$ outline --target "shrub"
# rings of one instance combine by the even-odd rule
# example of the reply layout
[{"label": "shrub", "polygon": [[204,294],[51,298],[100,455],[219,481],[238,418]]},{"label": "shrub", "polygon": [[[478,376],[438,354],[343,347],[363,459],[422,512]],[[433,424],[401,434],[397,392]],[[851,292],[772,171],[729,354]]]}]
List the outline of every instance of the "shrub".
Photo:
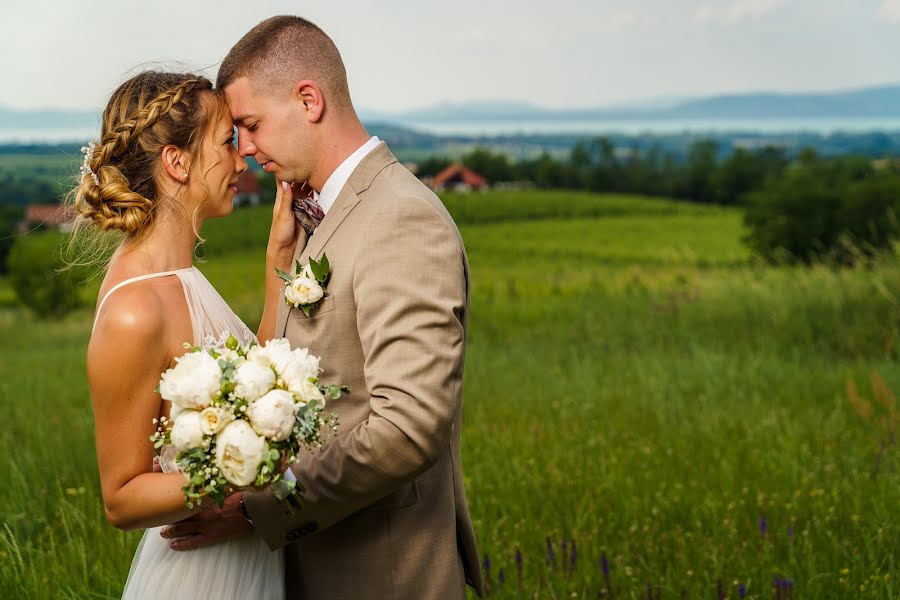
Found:
[{"label": "shrub", "polygon": [[10,252],[8,263],[11,285],[19,301],[34,312],[38,317],[47,318],[63,315],[78,305],[78,290],[80,279],[78,272],[70,270],[59,272],[64,265],[61,252],[65,237],[57,232],[41,232],[23,236],[17,239]]},{"label": "shrub", "polygon": [[845,164],[809,163],[789,169],[782,178],[768,183],[762,190],[749,195],[745,221],[750,231],[744,241],[763,258],[775,262],[780,260],[810,262],[817,261],[851,264],[883,253],[892,253],[894,242],[900,235],[895,213],[900,199],[900,174],[891,172],[877,173],[848,170]]}]

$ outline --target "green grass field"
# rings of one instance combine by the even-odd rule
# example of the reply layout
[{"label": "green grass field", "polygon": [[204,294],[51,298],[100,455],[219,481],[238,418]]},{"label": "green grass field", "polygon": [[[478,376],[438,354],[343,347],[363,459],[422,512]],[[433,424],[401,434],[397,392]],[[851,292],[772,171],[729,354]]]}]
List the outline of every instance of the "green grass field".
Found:
[{"label": "green grass field", "polygon": [[[728,598],[738,598],[737,584],[746,585],[748,598],[775,598],[774,578],[790,579],[795,598],[900,598],[900,454],[893,434],[899,421],[892,390],[900,390],[900,268],[893,262],[854,271],[769,267],[754,263],[739,241],[742,233],[740,213],[646,199],[561,193],[512,192],[447,198],[467,244],[473,275],[472,315],[464,397],[463,459],[470,504],[482,553],[489,557],[491,596],[499,598],[716,598],[718,584]],[[140,534],[115,531],[103,518],[92,438],[91,408],[84,377],[84,351],[91,326],[89,307],[56,322],[39,321],[6,301],[0,311],[0,336],[10,341],[0,364],[0,401],[5,419],[0,438],[3,484],[0,489],[0,598],[117,598]],[[199,266],[252,327],[258,320],[267,207],[244,211],[208,227],[207,261]],[[605,555],[609,568],[609,591],[601,564]],[[523,557],[520,581],[515,558],[518,549]],[[0,298],[12,299],[7,286],[0,283]],[[86,299],[96,292],[96,281],[84,289]]]}]

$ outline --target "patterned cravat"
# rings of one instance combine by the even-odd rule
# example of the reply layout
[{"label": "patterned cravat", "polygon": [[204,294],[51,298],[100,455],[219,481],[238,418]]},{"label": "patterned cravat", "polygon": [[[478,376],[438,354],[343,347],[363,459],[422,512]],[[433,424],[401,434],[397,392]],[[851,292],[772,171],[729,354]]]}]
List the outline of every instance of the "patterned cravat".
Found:
[{"label": "patterned cravat", "polygon": [[313,198],[314,190],[305,183],[300,188],[298,196],[292,201],[292,210],[296,218],[308,235],[312,235],[315,229],[323,219],[325,215],[321,207]]}]

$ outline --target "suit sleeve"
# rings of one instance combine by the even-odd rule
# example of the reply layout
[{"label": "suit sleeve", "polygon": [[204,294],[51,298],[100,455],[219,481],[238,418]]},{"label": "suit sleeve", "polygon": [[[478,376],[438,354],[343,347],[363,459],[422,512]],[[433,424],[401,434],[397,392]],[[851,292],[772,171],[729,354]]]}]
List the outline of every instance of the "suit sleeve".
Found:
[{"label": "suit sleeve", "polygon": [[342,431],[317,454],[304,454],[292,469],[304,490],[302,506],[289,516],[268,493],[248,495],[246,503],[254,524],[271,548],[276,549],[296,539],[323,530],[395,490],[431,467],[448,448],[461,393],[465,340],[466,281],[464,252],[456,230],[430,204],[420,198],[394,202],[371,220],[354,266],[353,285],[357,324],[363,355],[370,414],[368,420],[347,431]]}]

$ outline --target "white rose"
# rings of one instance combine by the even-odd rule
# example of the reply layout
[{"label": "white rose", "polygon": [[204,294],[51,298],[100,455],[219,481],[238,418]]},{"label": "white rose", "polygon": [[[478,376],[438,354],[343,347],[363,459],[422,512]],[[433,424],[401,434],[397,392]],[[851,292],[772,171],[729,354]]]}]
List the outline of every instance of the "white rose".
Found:
[{"label": "white rose", "polygon": [[294,278],[291,283],[286,285],[284,291],[285,297],[288,302],[296,306],[314,303],[321,299],[324,294],[324,290],[314,278],[301,275]]},{"label": "white rose", "polygon": [[230,411],[214,407],[208,407],[200,412],[200,424],[202,431],[205,435],[212,435],[218,433],[226,425],[235,419],[234,414]]},{"label": "white rose", "polygon": [[160,384],[160,393],[163,399],[168,400],[186,409],[202,409],[210,405],[213,397],[219,391],[222,372],[217,361],[207,353],[202,351],[188,353],[176,358],[176,366],[167,370],[162,376]]},{"label": "white rose", "polygon": [[303,384],[299,390],[290,390],[302,398],[304,404],[312,402],[318,403],[320,407],[324,407],[325,403],[325,398],[318,386],[307,379]]},{"label": "white rose", "polygon": [[178,405],[173,403],[170,409],[169,416],[169,421],[174,422],[178,415],[182,413],[185,409],[184,409]]},{"label": "white rose", "polygon": [[277,389],[270,392],[248,406],[247,417],[255,432],[274,441],[283,441],[289,437],[295,423],[298,406],[294,401],[292,394],[284,390]]},{"label": "white rose", "polygon": [[290,342],[285,338],[279,338],[268,340],[264,346],[255,346],[248,352],[248,360],[270,367],[275,368],[277,364],[282,363],[287,360],[291,352]]},{"label": "white rose", "polygon": [[217,436],[216,441],[216,465],[227,480],[237,486],[249,486],[255,481],[259,467],[268,448],[266,441],[263,437],[257,435],[245,420],[235,420],[225,426]]},{"label": "white rose", "polygon": [[301,394],[307,387],[310,378],[318,378],[320,370],[319,364],[320,359],[312,354],[305,348],[296,348],[284,360],[275,365],[275,369],[284,381],[290,391]]},{"label": "white rose", "polygon": [[271,367],[255,362],[250,361],[240,365],[235,371],[234,379],[235,385],[234,393],[236,397],[245,399],[249,402],[255,401],[274,387],[276,378],[275,373]]},{"label": "white rose", "polygon": [[200,412],[192,410],[183,410],[175,420],[171,433],[171,441],[178,451],[183,451],[202,446],[204,432],[202,428]]},{"label": "white rose", "polygon": [[223,347],[221,348],[215,348],[219,355],[220,360],[225,360],[237,366],[242,365],[246,360],[238,354],[237,351]]},{"label": "white rose", "polygon": [[302,267],[297,275],[311,279],[315,281],[317,279],[313,273],[312,268],[310,264],[307,264]]}]

